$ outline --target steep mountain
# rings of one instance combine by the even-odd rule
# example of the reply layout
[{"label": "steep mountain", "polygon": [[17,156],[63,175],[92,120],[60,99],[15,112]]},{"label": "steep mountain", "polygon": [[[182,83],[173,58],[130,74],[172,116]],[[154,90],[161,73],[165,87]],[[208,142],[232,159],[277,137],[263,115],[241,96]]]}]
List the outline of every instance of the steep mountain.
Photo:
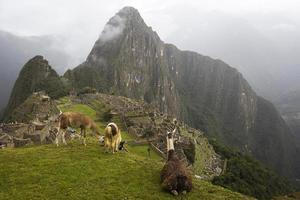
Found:
[{"label": "steep mountain", "polygon": [[292,132],[300,143],[300,90],[293,90],[281,96],[275,103],[276,106],[280,112],[282,116],[289,126]]},{"label": "steep mountain", "polygon": [[13,34],[6,32],[0,30],[0,91],[1,95],[0,100],[0,114],[2,109],[4,109],[8,102],[11,91],[13,87],[14,83],[18,76],[18,74],[24,63],[34,56],[37,55],[42,55],[46,56],[49,60],[51,64],[58,72],[62,73],[68,62],[68,55],[62,51],[57,49],[53,47],[56,39],[50,36],[29,37],[25,37],[17,36]]},{"label": "steep mountain", "polygon": [[82,88],[87,86],[95,88],[102,92],[116,94],[138,99],[143,99],[156,105],[162,111],[177,116],[190,125],[205,132],[210,137],[214,137],[227,145],[238,148],[244,152],[251,154],[261,161],[284,175],[300,177],[300,172],[296,165],[300,163],[295,157],[297,150],[288,128],[272,104],[260,97],[253,91],[248,83],[238,71],[220,60],[216,60],[190,51],[181,51],[171,44],[165,44],[151,28],[147,26],[136,9],[129,7],[125,7],[109,20],[84,63],[72,70],[68,70],[64,76],[71,81],[72,86],[76,88]]},{"label": "steep mountain", "polygon": [[5,110],[4,117],[5,121],[10,119],[10,115],[14,109],[22,103],[34,92],[41,91],[45,91],[50,97],[55,98],[66,95],[67,91],[65,85],[59,76],[42,56],[36,56],[31,59],[25,64],[20,73],[16,81],[11,94],[8,105]]}]

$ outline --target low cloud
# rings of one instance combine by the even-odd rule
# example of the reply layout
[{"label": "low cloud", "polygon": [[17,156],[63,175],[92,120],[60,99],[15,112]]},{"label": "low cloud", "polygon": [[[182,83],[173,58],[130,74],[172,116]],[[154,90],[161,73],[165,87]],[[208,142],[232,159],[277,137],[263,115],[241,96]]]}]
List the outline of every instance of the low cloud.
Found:
[{"label": "low cloud", "polygon": [[106,42],[111,40],[115,38],[120,35],[123,31],[125,26],[125,19],[119,16],[120,15],[116,15],[112,18],[111,18],[109,22],[105,25],[103,30],[99,38],[100,41],[102,42]]}]

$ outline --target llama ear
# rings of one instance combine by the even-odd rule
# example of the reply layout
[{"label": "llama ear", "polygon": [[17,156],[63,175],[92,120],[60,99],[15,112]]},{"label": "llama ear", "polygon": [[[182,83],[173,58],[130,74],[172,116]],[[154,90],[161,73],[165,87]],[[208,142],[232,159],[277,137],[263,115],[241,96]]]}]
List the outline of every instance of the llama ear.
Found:
[{"label": "llama ear", "polygon": [[172,132],[172,134],[175,134],[177,131],[177,127],[175,127],[175,128]]},{"label": "llama ear", "polygon": [[173,120],[173,124],[176,125],[178,121],[177,120],[175,117]]}]

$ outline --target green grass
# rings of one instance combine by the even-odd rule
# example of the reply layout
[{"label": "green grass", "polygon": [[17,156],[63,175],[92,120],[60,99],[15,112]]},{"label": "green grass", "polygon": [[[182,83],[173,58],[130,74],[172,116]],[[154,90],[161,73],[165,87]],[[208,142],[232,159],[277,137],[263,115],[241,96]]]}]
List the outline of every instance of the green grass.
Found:
[{"label": "green grass", "polygon": [[[209,182],[194,179],[194,189],[187,195],[178,197],[174,197],[161,189],[160,182],[160,171],[163,166],[164,160],[153,152],[151,152],[151,157],[148,157],[147,146],[128,146],[129,153],[123,152],[119,152],[115,154],[106,153],[103,147],[99,145],[94,137],[89,137],[87,141],[87,147],[82,146],[79,141],[75,140],[71,142],[66,146],[45,145],[41,146],[34,146],[12,149],[5,149],[0,151],[0,199],[70,199],[74,200],[79,199],[147,199],[226,199],[251,199],[240,194],[221,187],[213,185]],[[96,111],[89,106],[78,104],[66,106],[60,104],[60,107],[63,111],[70,110],[81,112],[97,120]],[[122,132],[123,137],[130,140],[134,137],[129,135],[125,132]],[[98,126],[104,126],[105,122],[97,121]]]},{"label": "green grass", "polygon": [[[172,199],[175,198],[160,189],[159,173],[163,165],[162,159],[152,153],[150,159],[147,155],[147,151],[142,147],[129,147],[129,153],[121,152],[113,155],[109,153],[105,153],[103,147],[97,145],[95,141],[90,140],[86,148],[75,141],[65,146],[57,147],[53,145],[38,146],[15,149],[6,149],[0,152],[0,195],[1,199]],[[247,199],[243,196],[238,194],[204,181],[194,180],[195,187],[193,191],[184,197],[186,199]]]}]

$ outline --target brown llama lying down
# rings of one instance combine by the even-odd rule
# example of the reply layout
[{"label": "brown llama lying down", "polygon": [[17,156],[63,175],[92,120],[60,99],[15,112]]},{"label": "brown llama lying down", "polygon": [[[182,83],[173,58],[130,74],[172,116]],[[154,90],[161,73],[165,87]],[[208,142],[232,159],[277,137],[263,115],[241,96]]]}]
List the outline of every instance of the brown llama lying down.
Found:
[{"label": "brown llama lying down", "polygon": [[121,136],[121,132],[117,125],[114,123],[109,123],[106,127],[104,132],[104,145],[106,149],[107,152],[109,149],[112,150],[112,153],[117,152],[121,141],[122,140]]},{"label": "brown llama lying down", "polygon": [[190,192],[192,188],[192,180],[190,172],[186,167],[184,163],[177,157],[174,147],[174,142],[173,135],[176,131],[176,127],[172,132],[168,132],[167,139],[167,160],[161,172],[161,178],[162,186],[163,188],[171,193],[176,196],[180,193],[185,194],[186,192]]},{"label": "brown llama lying down", "polygon": [[86,129],[90,129],[92,130],[94,134],[100,135],[98,131],[98,129],[95,123],[92,119],[85,115],[80,113],[74,112],[65,112],[60,114],[58,119],[59,121],[59,125],[58,130],[55,141],[57,146],[58,146],[58,137],[60,134],[62,132],[62,140],[64,144],[67,144],[65,140],[65,133],[67,128],[69,127],[76,128],[80,128],[81,132],[80,133],[81,138],[82,136],[84,137],[83,142],[84,145],[86,145]]}]

